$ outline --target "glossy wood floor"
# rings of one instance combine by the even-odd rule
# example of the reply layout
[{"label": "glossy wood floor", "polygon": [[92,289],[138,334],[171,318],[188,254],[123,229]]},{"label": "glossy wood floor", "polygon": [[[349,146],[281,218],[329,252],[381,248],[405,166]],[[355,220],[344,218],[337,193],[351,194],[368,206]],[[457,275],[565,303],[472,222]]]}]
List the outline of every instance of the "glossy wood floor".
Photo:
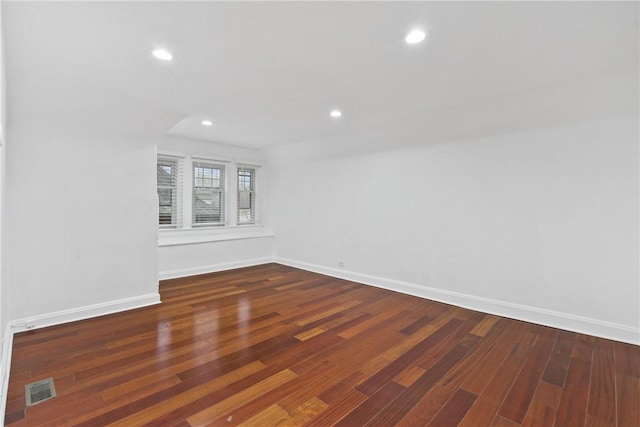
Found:
[{"label": "glossy wood floor", "polygon": [[[640,347],[625,344],[488,315],[273,264],[161,283],[162,305],[21,334],[15,337],[6,420],[7,425],[154,426],[396,426],[632,426],[640,426]],[[59,397],[25,409],[24,384],[53,376]]]}]

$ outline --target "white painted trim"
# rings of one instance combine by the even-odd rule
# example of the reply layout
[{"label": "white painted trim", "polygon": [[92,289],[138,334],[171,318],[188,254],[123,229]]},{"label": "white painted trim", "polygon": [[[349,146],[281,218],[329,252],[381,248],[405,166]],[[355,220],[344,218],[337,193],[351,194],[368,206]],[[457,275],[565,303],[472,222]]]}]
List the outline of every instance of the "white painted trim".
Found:
[{"label": "white painted trim", "polygon": [[11,329],[10,325],[7,325],[4,334],[2,345],[2,353],[0,361],[0,425],[4,425],[4,420],[8,394],[8,387],[10,374],[13,339],[13,332]]},{"label": "white painted trim", "polygon": [[177,159],[184,159],[186,156],[186,154],[181,152],[170,151],[166,150],[159,150],[158,148],[157,152],[157,156],[160,157],[169,157]]},{"label": "white painted trim", "polygon": [[202,266],[197,267],[159,272],[159,280],[164,280],[177,278],[222,271],[239,268],[254,266],[274,262],[273,257],[264,257],[260,258],[257,258],[246,260]]},{"label": "white painted trim", "polygon": [[227,227],[215,229],[211,228],[199,228],[167,230],[160,230],[158,237],[158,247],[193,244],[210,242],[234,240],[265,238],[271,238],[275,235],[268,230],[264,230],[262,226],[253,224],[249,225],[240,225],[233,227]]},{"label": "white painted trim", "polygon": [[524,321],[567,330],[633,344],[640,345],[640,330],[629,326],[530,306],[438,289],[395,280],[378,277],[289,259],[275,257],[274,262],[334,277],[361,283],[377,287],[478,311]]},{"label": "white painted trim", "polygon": [[192,153],[190,155],[192,163],[196,163],[199,159],[213,164],[217,163],[223,166],[225,166],[233,162],[231,159],[221,158],[216,156],[204,154],[200,154]]},{"label": "white painted trim", "polygon": [[[2,353],[0,361],[0,425],[4,425],[4,419],[6,407],[11,364],[13,339],[15,333],[81,320],[157,304],[161,302],[159,292],[135,297],[129,298],[72,309],[60,311],[32,317],[19,319],[9,322],[6,328],[2,344]],[[33,323],[33,327],[27,327],[27,323]]]},{"label": "white painted trim", "polygon": [[263,165],[255,162],[248,162],[237,160],[236,161],[236,168],[244,167],[255,168],[259,169],[263,167]]},{"label": "white painted trim", "polygon": [[[50,313],[14,320],[8,323],[13,333],[15,333],[81,320],[148,306],[160,303],[160,296],[157,292],[155,293],[97,304],[66,310]],[[27,327],[28,324],[33,322],[33,327]]]}]

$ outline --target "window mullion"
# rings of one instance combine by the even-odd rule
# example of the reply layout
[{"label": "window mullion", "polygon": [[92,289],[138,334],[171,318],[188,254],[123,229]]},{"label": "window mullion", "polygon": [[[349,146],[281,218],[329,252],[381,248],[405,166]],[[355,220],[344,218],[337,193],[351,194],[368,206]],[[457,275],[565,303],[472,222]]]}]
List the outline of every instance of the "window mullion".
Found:
[{"label": "window mullion", "polygon": [[[215,227],[233,227],[259,224],[258,216],[261,209],[256,205],[261,203],[260,191],[261,181],[258,177],[259,166],[232,161],[201,158],[191,154],[171,153],[158,153],[158,173],[157,184],[159,209],[159,225],[161,229],[191,229]],[[171,215],[169,216],[168,200],[171,200]],[[171,183],[167,177],[171,177]]]},{"label": "window mullion", "polygon": [[226,174],[228,169],[224,164],[204,159],[192,158],[192,176],[194,180],[191,187],[192,201],[191,205],[192,211],[192,227],[201,226],[224,226],[228,225],[227,210],[228,212],[226,188],[227,190],[227,178]]},{"label": "window mullion", "polygon": [[228,197],[228,221],[229,225],[233,227],[237,226],[238,222],[237,214],[238,210],[237,209],[238,203],[237,199],[238,189],[238,168],[237,164],[233,162],[230,168],[230,173],[229,179],[227,184],[228,192],[227,194],[232,195],[232,197]]}]

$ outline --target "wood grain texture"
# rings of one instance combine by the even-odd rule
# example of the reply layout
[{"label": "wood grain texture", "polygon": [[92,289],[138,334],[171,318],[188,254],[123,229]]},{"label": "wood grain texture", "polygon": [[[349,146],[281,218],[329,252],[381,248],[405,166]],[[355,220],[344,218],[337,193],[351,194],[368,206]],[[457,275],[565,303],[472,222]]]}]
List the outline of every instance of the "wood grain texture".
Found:
[{"label": "wood grain texture", "polygon": [[442,409],[428,425],[428,427],[456,427],[473,404],[477,398],[477,396],[462,389],[458,389]]},{"label": "wood grain texture", "polygon": [[[640,348],[634,346],[489,315],[279,265],[271,264],[160,282],[160,305],[15,335],[5,420],[7,426],[203,426],[430,426],[638,426],[640,393]],[[25,407],[23,385],[49,377],[54,377],[58,397],[34,406]]]},{"label": "wood grain texture", "polygon": [[570,364],[565,387],[563,391],[558,413],[556,418],[558,425],[585,425],[586,421],[586,414],[589,390],[590,390],[590,363],[577,358],[572,358]]},{"label": "wood grain texture", "polygon": [[522,423],[549,358],[550,353],[558,331],[547,328],[542,329],[534,346],[521,371],[500,409],[499,414],[502,417],[520,424]]}]

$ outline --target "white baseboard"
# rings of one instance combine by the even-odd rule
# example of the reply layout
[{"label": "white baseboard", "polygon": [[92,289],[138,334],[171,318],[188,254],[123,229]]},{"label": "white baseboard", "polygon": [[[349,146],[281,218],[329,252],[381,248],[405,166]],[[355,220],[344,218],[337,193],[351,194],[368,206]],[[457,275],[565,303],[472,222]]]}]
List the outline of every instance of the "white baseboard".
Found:
[{"label": "white baseboard", "polygon": [[4,419],[7,401],[8,386],[10,373],[13,339],[15,333],[71,322],[143,307],[160,303],[160,293],[154,293],[145,295],[77,308],[40,315],[27,318],[17,319],[8,323],[2,343],[2,353],[0,363],[0,425],[4,425]]},{"label": "white baseboard", "polygon": [[19,319],[14,320],[8,323],[12,333],[15,333],[81,320],[143,307],[160,303],[160,296],[157,292],[155,293],[97,304],[66,310]]},{"label": "white baseboard", "polygon": [[0,425],[4,425],[4,420],[7,401],[9,378],[10,374],[13,338],[13,332],[10,326],[8,324],[4,332],[4,336],[2,342],[2,352],[0,362]]},{"label": "white baseboard", "polygon": [[629,326],[545,309],[465,294],[412,284],[405,282],[368,275],[284,258],[275,257],[274,262],[334,277],[361,283],[381,288],[482,312],[571,331],[633,344],[640,345],[640,330]]},{"label": "white baseboard", "polygon": [[190,276],[216,272],[238,268],[248,267],[258,265],[274,262],[273,257],[264,257],[260,258],[257,258],[239,261],[215,264],[190,268],[164,271],[158,272],[159,280],[164,280]]}]

